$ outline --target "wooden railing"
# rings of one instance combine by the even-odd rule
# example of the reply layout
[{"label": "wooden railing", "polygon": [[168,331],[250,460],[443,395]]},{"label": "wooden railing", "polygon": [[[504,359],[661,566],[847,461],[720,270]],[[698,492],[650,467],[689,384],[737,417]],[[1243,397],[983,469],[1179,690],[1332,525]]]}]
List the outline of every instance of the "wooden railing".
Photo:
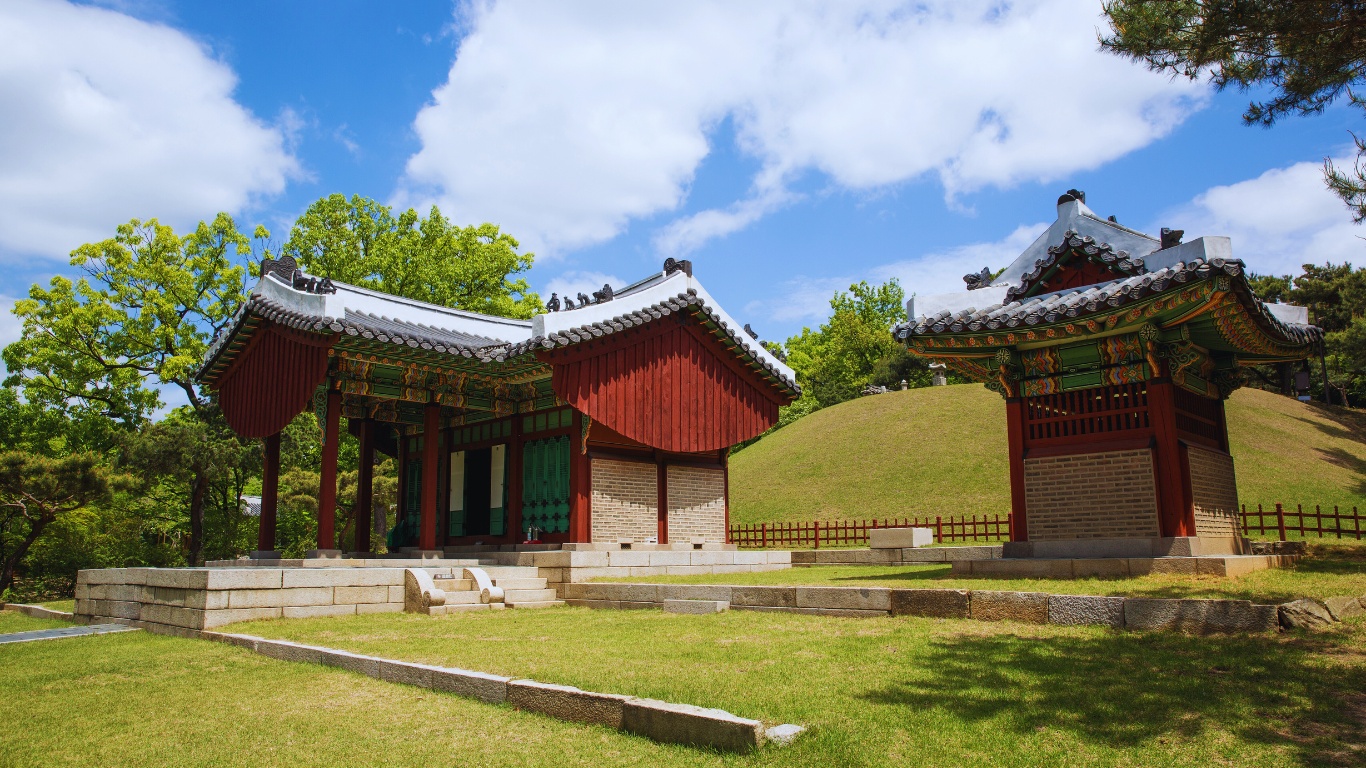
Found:
[{"label": "wooden railing", "polygon": [[1272,510],[1266,510],[1260,503],[1252,512],[1244,504],[1240,514],[1244,535],[1274,533],[1282,542],[1293,536],[1302,540],[1308,536],[1362,539],[1366,529],[1363,525],[1363,517],[1355,506],[1348,513],[1335,504],[1330,512],[1315,504],[1312,511],[1297,503],[1293,511],[1277,502]]},{"label": "wooden railing", "polygon": [[818,549],[823,546],[852,546],[867,544],[870,531],[879,528],[923,527],[933,529],[936,543],[955,542],[993,542],[1009,540],[1010,515],[974,516],[891,518],[872,520],[819,521],[787,523],[738,524],[730,526],[730,541],[742,548],[765,548],[769,547]]},{"label": "wooden railing", "polygon": [[[738,524],[730,525],[730,542],[742,548],[811,548],[867,545],[870,532],[876,528],[920,527],[933,529],[935,543],[1009,541],[1010,515],[1002,515],[913,517],[866,520],[848,520]],[[1272,534],[1283,541],[1289,538],[1327,537],[1361,539],[1366,532],[1365,518],[1355,506],[1348,512],[1335,505],[1329,512],[1318,504],[1311,510],[1296,504],[1293,510],[1278,502],[1271,510],[1259,505],[1251,511],[1243,504],[1239,515],[1244,536]]]}]

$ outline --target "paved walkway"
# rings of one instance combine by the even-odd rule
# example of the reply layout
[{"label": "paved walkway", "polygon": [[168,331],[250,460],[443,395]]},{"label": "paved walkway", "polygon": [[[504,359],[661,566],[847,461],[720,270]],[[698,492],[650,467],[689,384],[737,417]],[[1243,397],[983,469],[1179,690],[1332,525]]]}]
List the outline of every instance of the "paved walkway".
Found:
[{"label": "paved walkway", "polygon": [[34,641],[119,632],[136,631],[138,628],[117,624],[100,624],[96,625],[77,626],[43,630],[37,630],[5,634],[0,634],[0,644]]}]

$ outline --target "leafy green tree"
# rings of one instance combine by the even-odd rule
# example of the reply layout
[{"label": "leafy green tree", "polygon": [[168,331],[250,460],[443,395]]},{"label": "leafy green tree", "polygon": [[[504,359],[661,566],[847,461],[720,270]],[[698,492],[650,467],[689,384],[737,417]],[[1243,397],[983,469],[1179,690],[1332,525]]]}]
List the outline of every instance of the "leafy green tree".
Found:
[{"label": "leafy green tree", "polygon": [[[1100,39],[1103,48],[1144,63],[1151,69],[1194,80],[1206,77],[1218,89],[1267,88],[1269,98],[1252,101],[1242,117],[1248,125],[1270,126],[1284,116],[1317,114],[1345,95],[1356,107],[1366,108],[1366,101],[1351,91],[1366,78],[1366,9],[1360,3],[1337,0],[1110,0],[1102,4],[1113,33]],[[1353,169],[1342,170],[1325,160],[1327,184],[1349,206],[1357,223],[1366,220],[1366,141],[1355,136],[1358,155]]]},{"label": "leafy green tree", "polygon": [[314,202],[296,222],[281,252],[293,257],[305,271],[339,281],[449,307],[507,317],[526,318],[544,310],[542,302],[520,275],[530,269],[535,255],[518,252],[519,242],[491,223],[462,227],[454,225],[434,206],[425,218],[410,209],[396,217],[389,207],[365,197],[334,194]]},{"label": "leafy green tree", "polygon": [[8,451],[0,455],[0,594],[12,587],[19,563],[48,526],[61,517],[108,498],[125,480],[110,473],[95,454],[81,453],[53,459],[19,451]]},{"label": "leafy green tree", "polygon": [[857,397],[862,389],[871,383],[880,361],[897,354],[899,346],[890,334],[890,328],[905,318],[904,292],[896,279],[879,286],[870,286],[866,281],[851,285],[848,292],[837,292],[831,301],[832,315],[816,332],[805,327],[800,335],[790,337],[786,344],[789,365],[795,370],[806,397],[813,399],[818,407],[825,407]]},{"label": "leafy green tree", "polygon": [[[903,290],[895,278],[880,286],[871,286],[865,281],[850,286],[850,290],[837,292],[831,299],[832,317],[816,330],[805,328],[782,345],[769,343],[770,351],[783,353],[803,389],[800,399],[779,409],[779,419],[766,435],[822,408],[857,397],[867,385],[876,384],[893,388],[904,378],[917,386],[929,385],[929,370],[924,363],[911,357],[890,333],[891,327],[905,318]],[[738,451],[760,439],[762,435],[734,447]]]},{"label": "leafy green tree", "polygon": [[[242,516],[239,502],[243,475],[251,469],[250,458],[259,461],[259,455],[237,438],[220,418],[206,418],[184,409],[175,409],[161,421],[148,427],[127,441],[123,453],[124,465],[144,480],[144,489],[160,482],[178,486],[187,499],[190,530],[187,560],[193,567],[202,563],[205,540],[205,505],[212,500],[221,522],[232,528]],[[216,488],[235,488],[237,493],[213,493]]]},{"label": "leafy green tree", "polygon": [[134,427],[161,405],[158,385],[178,389],[195,410],[206,404],[193,377],[214,334],[225,326],[243,299],[243,268],[232,262],[248,251],[249,243],[226,214],[219,214],[211,223],[202,223],[184,238],[156,220],[134,220],[118,227],[114,238],[82,246],[72,253],[71,264],[85,274],[75,281],[60,275],[52,278],[47,289],[34,284],[27,298],[17,302],[13,312],[23,325],[20,339],[6,347],[2,355],[9,371],[6,386],[22,385],[26,400],[64,411],[86,409]]}]

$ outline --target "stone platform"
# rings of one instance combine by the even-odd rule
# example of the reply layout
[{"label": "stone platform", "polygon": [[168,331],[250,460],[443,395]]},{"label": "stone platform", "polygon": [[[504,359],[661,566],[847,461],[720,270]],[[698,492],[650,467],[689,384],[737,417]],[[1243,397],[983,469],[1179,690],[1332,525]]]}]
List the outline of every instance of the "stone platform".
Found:
[{"label": "stone platform", "polygon": [[996,578],[1039,578],[1062,579],[1085,578],[1122,578],[1155,574],[1171,574],[1234,577],[1260,570],[1288,566],[1297,559],[1297,555],[1203,555],[1205,556],[1128,558],[1119,557],[1081,558],[1005,558],[988,560],[954,561],[951,566],[953,575]]},{"label": "stone platform", "polygon": [[409,568],[424,572],[444,591],[452,592],[443,612],[489,608],[481,601],[460,600],[471,587],[462,571],[478,568],[507,590],[507,607],[549,605],[563,599],[565,585],[597,578],[738,573],[791,568],[792,553],[785,551],[739,551],[732,545],[634,545],[619,542],[611,545],[566,545],[566,549],[535,545],[525,548],[461,548],[418,556],[335,556],[300,559],[243,559],[211,562],[204,568],[129,568],[80,571],[76,582],[76,622],[119,620],[191,630],[211,629],[244,620],[345,615],[405,611],[405,573]]},{"label": "stone platform", "polygon": [[805,550],[790,552],[792,566],[867,565],[872,566],[926,564],[950,562],[965,560],[988,560],[1002,557],[1003,546],[995,545],[926,547],[918,548],[867,548]]}]

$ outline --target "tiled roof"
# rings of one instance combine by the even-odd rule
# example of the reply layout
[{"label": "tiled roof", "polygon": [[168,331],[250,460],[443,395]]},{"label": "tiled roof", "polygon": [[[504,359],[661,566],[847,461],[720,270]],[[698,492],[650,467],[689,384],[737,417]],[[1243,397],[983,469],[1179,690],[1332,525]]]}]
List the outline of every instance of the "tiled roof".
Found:
[{"label": "tiled roof", "polygon": [[892,333],[898,340],[907,341],[913,337],[934,334],[957,334],[1049,324],[1100,312],[1106,312],[1182,284],[1193,283],[1222,275],[1241,278],[1232,282],[1248,307],[1253,308],[1263,327],[1286,341],[1297,344],[1321,343],[1322,331],[1313,325],[1281,322],[1248,290],[1242,260],[1215,258],[1180,262],[1168,267],[1112,281],[980,308],[970,307],[952,314],[947,310],[895,326]]},{"label": "tiled roof", "polygon": [[237,312],[227,330],[215,338],[208,351],[201,375],[212,368],[227,344],[249,317],[257,317],[296,330],[321,334],[338,333],[400,345],[484,360],[492,359],[480,351],[490,347],[501,347],[504,343],[497,340],[349,310],[340,318],[321,317],[293,311],[270,299],[258,294],[252,294]]},{"label": "tiled roof", "polygon": [[1120,272],[1131,275],[1142,274],[1147,271],[1142,257],[1132,257],[1127,251],[1117,250],[1108,243],[1097,241],[1094,237],[1081,234],[1074,230],[1067,230],[1063,235],[1062,242],[1048,247],[1044,258],[1035,260],[1032,266],[1020,276],[1019,283],[1010,287],[1007,292],[1007,301],[1013,301],[1027,294],[1043,276],[1066,254],[1078,254],[1093,258]]},{"label": "tiled roof", "polygon": [[[691,276],[678,271],[656,275],[622,289],[612,300],[538,317],[532,322],[514,321],[432,306],[337,283],[339,297],[310,296],[268,276],[247,299],[229,324],[212,342],[199,376],[207,376],[214,370],[233,337],[254,317],[304,332],[346,335],[488,362],[504,362],[542,349],[549,350],[608,335],[683,311],[705,318],[733,342],[740,357],[785,389],[801,392],[790,369],[750,337],[696,285]],[[452,327],[436,326],[435,321],[505,334],[502,339]],[[356,304],[371,310],[391,308],[396,317],[379,312],[356,309]],[[328,314],[334,307],[342,310],[339,317]]]},{"label": "tiled roof", "polygon": [[794,392],[800,392],[800,388],[789,370],[774,364],[767,359],[772,356],[740,328],[735,327],[724,314],[709,304],[692,288],[651,304],[632,309],[628,302],[622,302],[621,314],[533,338],[492,354],[492,359],[501,361],[542,349],[548,350],[565,347],[642,325],[677,312],[688,311],[708,319],[728,337],[747,357],[769,375]]}]

